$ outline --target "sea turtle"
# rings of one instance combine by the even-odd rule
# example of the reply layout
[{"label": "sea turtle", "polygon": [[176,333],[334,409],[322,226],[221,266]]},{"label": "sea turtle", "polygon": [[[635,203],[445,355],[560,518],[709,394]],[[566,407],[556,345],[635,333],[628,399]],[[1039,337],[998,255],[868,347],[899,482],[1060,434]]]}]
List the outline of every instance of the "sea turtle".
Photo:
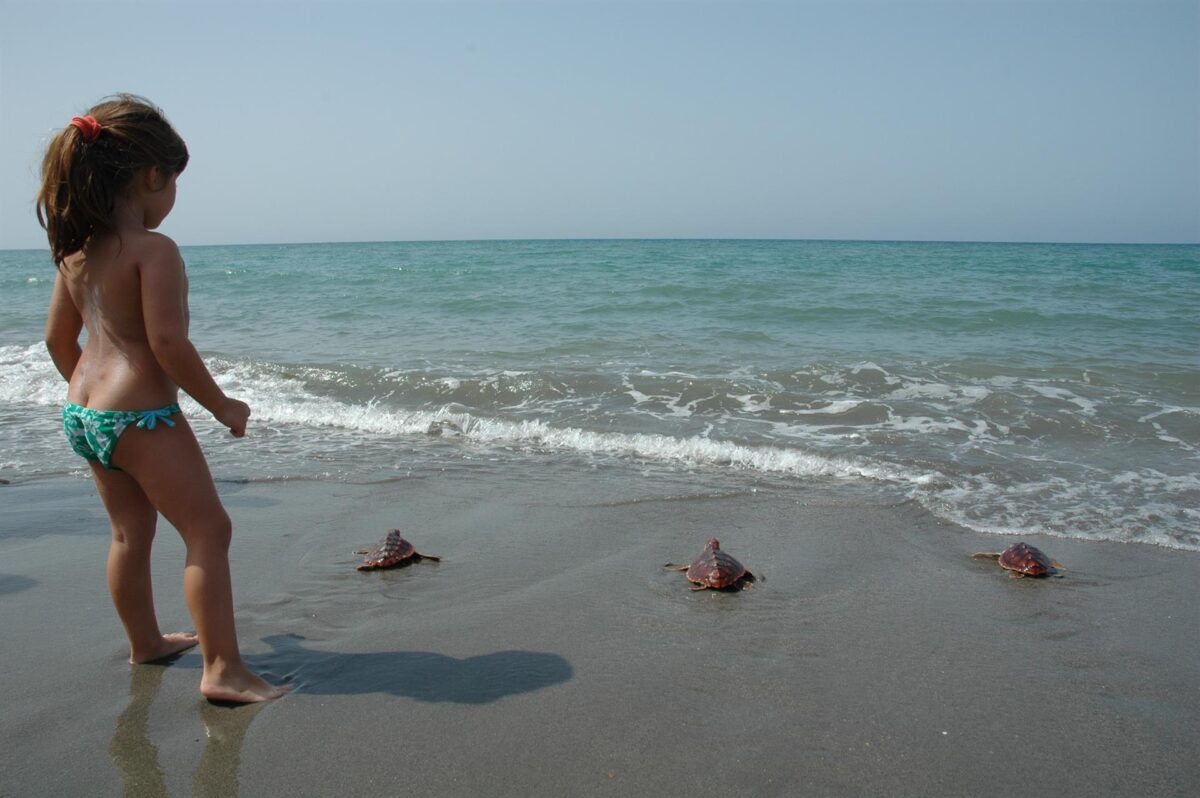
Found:
[{"label": "sea turtle", "polygon": [[365,555],[363,563],[356,568],[361,571],[389,568],[406,565],[424,558],[435,561],[440,561],[440,557],[429,555],[423,555],[417,552],[412,544],[403,538],[399,529],[392,529],[374,548],[367,550],[359,550],[354,553]]},{"label": "sea turtle", "polygon": [[741,589],[753,583],[757,578],[736,559],[720,548],[719,540],[711,537],[707,542],[702,553],[688,565],[677,565],[673,563],[666,563],[664,567],[686,572],[687,579],[696,584],[691,589],[695,591],[707,589]]},{"label": "sea turtle", "polygon": [[1026,576],[1038,577],[1051,576],[1060,576],[1058,569],[1066,569],[1059,563],[1049,558],[1038,549],[1022,541],[1013,544],[1002,552],[996,553],[975,553],[974,558],[994,558],[1001,567],[1009,571],[1009,575],[1014,578],[1020,578]]}]

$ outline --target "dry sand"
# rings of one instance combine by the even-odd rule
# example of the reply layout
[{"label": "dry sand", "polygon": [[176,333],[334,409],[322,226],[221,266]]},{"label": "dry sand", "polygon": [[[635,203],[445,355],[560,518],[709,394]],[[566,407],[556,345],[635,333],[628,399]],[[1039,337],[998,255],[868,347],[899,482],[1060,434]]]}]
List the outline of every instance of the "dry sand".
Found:
[{"label": "dry sand", "polygon": [[[296,685],[293,694],[268,706],[228,709],[200,700],[198,657],[191,653],[169,666],[130,666],[103,581],[108,525],[89,481],[67,478],[0,485],[0,795],[397,795],[1014,795],[1194,795],[1200,792],[1200,605],[1197,601],[1200,555],[1151,547],[1029,537],[1070,569],[1064,579],[1012,580],[993,564],[968,557],[1012,542],[947,525],[910,504],[891,505],[872,492],[837,484],[719,495],[655,488],[633,474],[480,470],[367,485],[316,482],[220,484],[237,529],[232,557],[241,640],[252,666]],[[682,576],[659,566],[696,555],[709,534],[766,580],[742,593],[690,592]],[[182,544],[164,522],[155,553],[158,611],[165,630],[190,628],[180,593]],[[358,573],[352,551],[400,525],[419,549],[445,558],[389,572]]]}]

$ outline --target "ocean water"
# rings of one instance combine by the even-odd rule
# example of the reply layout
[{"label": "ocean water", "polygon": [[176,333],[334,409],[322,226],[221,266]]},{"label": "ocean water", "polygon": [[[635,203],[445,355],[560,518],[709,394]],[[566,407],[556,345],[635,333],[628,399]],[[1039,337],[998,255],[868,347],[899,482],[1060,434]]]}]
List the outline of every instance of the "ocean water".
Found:
[{"label": "ocean water", "polygon": [[[224,389],[252,404],[251,437],[234,442],[194,404],[186,403],[218,477],[374,481],[470,468],[592,469],[638,469],[647,476],[719,490],[796,489],[830,479],[882,491],[973,529],[1001,534],[1042,533],[1200,549],[1200,246],[1146,246],[778,241],[635,241],[621,240],[334,244],[184,248],[191,281],[192,337]],[[87,471],[59,433],[58,411],[65,391],[40,341],[54,270],[45,252],[0,252],[0,476],[29,479]]]}]

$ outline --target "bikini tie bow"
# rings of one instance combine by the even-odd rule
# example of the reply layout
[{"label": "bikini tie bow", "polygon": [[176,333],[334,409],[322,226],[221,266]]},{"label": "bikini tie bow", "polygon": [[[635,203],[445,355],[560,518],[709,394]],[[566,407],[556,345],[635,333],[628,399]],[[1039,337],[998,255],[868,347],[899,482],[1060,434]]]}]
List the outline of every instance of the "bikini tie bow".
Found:
[{"label": "bikini tie bow", "polygon": [[139,428],[150,430],[155,429],[157,422],[161,420],[170,427],[174,427],[175,423],[169,418],[173,411],[167,408],[161,408],[142,413],[136,425]]},{"label": "bikini tie bow", "polygon": [[86,143],[93,143],[99,138],[102,128],[101,124],[91,115],[81,116],[83,117],[76,116],[71,120],[70,125],[78,128],[81,132]]}]

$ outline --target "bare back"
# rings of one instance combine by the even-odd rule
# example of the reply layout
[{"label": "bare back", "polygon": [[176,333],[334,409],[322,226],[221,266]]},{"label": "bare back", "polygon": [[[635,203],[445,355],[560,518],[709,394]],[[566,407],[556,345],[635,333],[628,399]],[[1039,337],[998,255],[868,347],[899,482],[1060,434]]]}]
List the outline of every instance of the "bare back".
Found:
[{"label": "bare back", "polygon": [[60,303],[69,300],[88,334],[80,358],[70,378],[68,400],[77,404],[100,409],[139,410],[163,406],[177,401],[179,389],[159,364],[148,340],[143,274],[147,269],[177,271],[178,296],[168,297],[185,330],[187,325],[187,284],[177,247],[169,238],[149,230],[123,230],[120,235],[100,236],[80,252],[68,257],[60,267],[56,294],[65,289],[66,297],[54,297]]}]

